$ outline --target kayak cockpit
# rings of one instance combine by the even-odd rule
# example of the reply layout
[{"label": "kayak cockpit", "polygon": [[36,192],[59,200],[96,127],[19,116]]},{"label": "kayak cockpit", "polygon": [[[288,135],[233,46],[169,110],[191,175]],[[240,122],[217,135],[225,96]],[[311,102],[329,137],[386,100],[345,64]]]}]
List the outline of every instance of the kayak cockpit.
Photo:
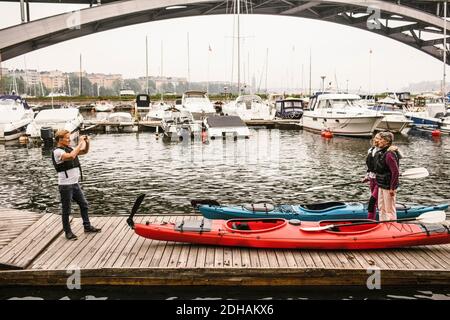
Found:
[{"label": "kayak cockpit", "polygon": [[343,202],[325,202],[323,203],[318,203],[301,205],[299,207],[305,211],[318,212],[323,212],[330,211],[347,207],[347,204]]},{"label": "kayak cockpit", "polygon": [[226,221],[225,225],[228,230],[235,232],[242,232],[246,233],[257,232],[265,232],[274,230],[282,227],[286,225],[287,221],[284,219],[234,219]]},{"label": "kayak cockpit", "polygon": [[353,220],[337,220],[319,221],[320,228],[329,225],[333,225],[333,227],[325,231],[329,232],[343,234],[355,234],[369,232],[379,227],[381,224],[374,224],[374,220],[364,219]]}]

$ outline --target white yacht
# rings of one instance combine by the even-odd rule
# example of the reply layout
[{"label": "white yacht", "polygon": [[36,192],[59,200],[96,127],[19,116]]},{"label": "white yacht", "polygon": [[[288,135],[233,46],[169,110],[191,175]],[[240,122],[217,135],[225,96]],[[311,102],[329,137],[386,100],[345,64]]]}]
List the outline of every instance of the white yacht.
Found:
[{"label": "white yacht", "polygon": [[263,99],[257,95],[239,95],[236,100],[231,102],[227,104],[222,107],[222,112],[226,115],[235,115],[239,116],[242,120],[246,121],[251,120],[270,120],[274,119],[275,115],[275,110],[261,100]]},{"label": "white yacht", "polygon": [[411,128],[413,121],[407,118],[404,113],[404,103],[399,100],[390,97],[386,97],[378,101],[376,105],[369,108],[370,109],[376,111],[384,116],[383,118],[376,128],[378,130],[387,130],[394,133],[398,133],[407,134]]},{"label": "white yacht", "polygon": [[60,109],[48,109],[40,111],[26,129],[26,133],[31,139],[42,138],[41,133],[41,129],[46,128],[51,128],[53,132],[61,129],[68,130],[71,134],[71,140],[75,141],[79,135],[79,132],[83,124],[84,119],[78,109],[74,108],[62,108]]},{"label": "white yacht", "polygon": [[245,123],[240,117],[236,116],[211,116],[206,118],[203,122],[207,130],[208,136],[210,139],[221,138],[225,138],[229,135],[235,139],[242,138],[246,138],[246,139],[250,137],[250,133],[249,129]]},{"label": "white yacht", "polygon": [[216,111],[212,103],[209,99],[206,92],[202,91],[187,91],[183,94],[181,104],[182,102],[182,108],[187,111],[191,113],[195,120],[203,119],[208,116],[215,115]]},{"label": "white yacht", "polygon": [[382,115],[361,105],[360,100],[360,95],[336,93],[337,94],[320,94],[314,97],[310,100],[309,109],[304,111],[303,116],[303,128],[309,130],[320,132],[324,130],[330,130],[334,135],[353,136],[370,137],[383,118]]},{"label": "white yacht", "polygon": [[450,116],[448,116],[444,118],[443,117],[440,128],[441,131],[446,133],[450,133]]},{"label": "white yacht", "polygon": [[105,122],[110,123],[115,125],[112,126],[108,126],[107,124],[107,131],[112,131],[114,130],[120,132],[132,132],[136,131],[137,127],[136,127],[131,114],[126,112],[114,112],[109,114],[105,120]]},{"label": "white yacht", "polygon": [[99,101],[95,103],[95,110],[98,112],[109,112],[113,110],[114,110],[114,106],[111,102],[107,101]]},{"label": "white yacht", "polygon": [[[169,116],[172,111],[173,107],[169,104],[163,101],[158,102],[154,103],[149,107],[149,112],[145,115],[144,120],[148,121],[159,120],[163,119],[165,117]],[[179,111],[178,109],[175,110]]]},{"label": "white yacht", "polygon": [[0,97],[0,141],[6,141],[13,140],[18,138],[26,132],[26,128],[33,119],[34,113],[24,100],[22,100],[20,96],[14,95],[5,95]]},{"label": "white yacht", "polygon": [[185,140],[192,138],[196,136],[200,136],[202,130],[200,122],[194,121],[193,115],[189,112],[184,110],[178,111],[173,110],[169,115],[169,113],[164,116],[161,121],[161,127],[164,133],[165,137],[171,140],[176,140],[180,141]]}]

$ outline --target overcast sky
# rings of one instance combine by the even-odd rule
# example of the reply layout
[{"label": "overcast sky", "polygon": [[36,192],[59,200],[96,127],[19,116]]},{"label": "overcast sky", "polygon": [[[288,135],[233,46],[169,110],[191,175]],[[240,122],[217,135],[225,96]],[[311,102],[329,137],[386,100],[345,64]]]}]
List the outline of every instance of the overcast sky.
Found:
[{"label": "overcast sky", "polygon": [[[308,87],[309,71],[309,51],[312,50],[312,80],[314,89],[321,86],[320,76],[325,75],[328,82],[333,80],[333,87],[337,83],[340,89],[345,89],[348,81],[351,90],[369,91],[370,81],[372,91],[399,90],[410,83],[442,79],[442,63],[428,55],[396,41],[365,31],[332,23],[298,18],[255,15],[241,15],[242,54],[241,59],[241,79],[249,81],[254,77],[257,85],[261,83],[261,88],[265,87],[266,52],[268,48],[268,88],[279,88]],[[230,81],[232,74],[233,15],[221,15],[209,17],[194,17],[147,23],[107,31],[64,42],[3,62],[2,67],[23,68],[45,70],[79,71],[79,54],[83,55],[83,69],[88,72],[121,73],[126,78],[145,76],[145,36],[149,38],[149,75],[161,75],[161,43],[163,48],[162,75],[188,77],[187,32],[190,40],[190,81]],[[83,8],[87,6],[66,5],[30,4],[31,20],[55,14]],[[0,2],[0,28],[18,24],[20,20],[20,12],[18,3]],[[238,81],[236,65],[234,71],[234,82]]]}]

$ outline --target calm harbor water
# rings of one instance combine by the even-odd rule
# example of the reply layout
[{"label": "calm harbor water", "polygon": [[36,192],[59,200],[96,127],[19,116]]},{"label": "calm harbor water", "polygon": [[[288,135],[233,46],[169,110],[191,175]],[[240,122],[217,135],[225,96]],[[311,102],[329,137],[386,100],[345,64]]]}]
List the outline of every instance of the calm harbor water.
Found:
[{"label": "calm harbor water", "polygon": [[[90,205],[91,214],[106,215],[128,214],[136,197],[142,193],[148,194],[139,212],[145,214],[186,214],[195,212],[190,205],[190,199],[201,198],[212,198],[226,204],[260,201],[269,201],[275,203],[300,203],[337,200],[368,201],[368,187],[362,184],[305,193],[307,187],[357,180],[365,174],[365,158],[371,140],[339,137],[327,140],[316,134],[300,130],[287,131],[260,129],[251,129],[252,137],[247,140],[217,140],[204,143],[200,141],[169,143],[156,139],[154,133],[106,134],[91,134],[91,152],[81,158],[84,176],[83,187]],[[17,287],[0,289],[0,299],[85,299],[96,298],[121,299],[353,299],[450,299],[448,288],[430,288],[369,290],[362,288],[344,291],[340,290],[268,289],[261,288],[250,292],[244,292],[241,288],[218,291],[214,289],[186,288],[126,288],[114,290],[98,288],[87,288],[80,291],[56,290]],[[50,157],[50,151],[36,146],[15,143],[0,144],[0,206],[42,212],[59,213],[60,207],[56,176]],[[416,133],[407,137],[397,136],[395,142],[405,157],[401,161],[401,168],[426,167],[431,175],[423,180],[402,180],[398,200],[404,203],[431,204],[450,202],[449,166],[450,162],[450,137],[446,136],[436,139],[427,134]]]},{"label": "calm harbor water", "polygon": [[[371,140],[339,137],[327,140],[316,134],[300,130],[287,131],[260,129],[251,129],[252,137],[247,140],[216,140],[205,143],[198,141],[168,143],[156,139],[154,133],[106,134],[92,134],[90,154],[81,157],[84,177],[82,184],[91,209],[91,214],[107,215],[128,214],[136,197],[141,193],[148,194],[139,213],[148,214],[172,214],[195,213],[190,206],[190,199],[201,198],[213,198],[222,203],[238,203],[261,201],[269,201],[275,203],[306,203],[336,200],[367,201],[368,195],[368,186],[360,184],[305,193],[304,189],[313,186],[357,180],[365,174],[365,158]],[[60,209],[56,175],[51,162],[50,151],[37,146],[23,145],[16,143],[0,144],[0,206],[42,212],[58,213]],[[427,134],[418,133],[407,137],[397,136],[395,142],[405,157],[401,161],[401,168],[426,167],[430,173],[429,177],[419,180],[402,180],[397,201],[404,203],[432,204],[450,201],[450,137],[446,136],[436,139]]]}]

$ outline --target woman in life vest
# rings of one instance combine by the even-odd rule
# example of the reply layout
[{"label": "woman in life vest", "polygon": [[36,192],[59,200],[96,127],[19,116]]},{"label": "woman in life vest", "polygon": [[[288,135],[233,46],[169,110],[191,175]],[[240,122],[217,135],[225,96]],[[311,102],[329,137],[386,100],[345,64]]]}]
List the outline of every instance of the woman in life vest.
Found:
[{"label": "woman in life vest", "polygon": [[374,165],[376,176],[376,182],[378,186],[378,197],[379,219],[380,221],[393,220],[397,219],[396,210],[396,196],[399,183],[399,161],[401,157],[397,149],[393,151],[388,148],[392,146],[394,135],[390,132],[380,132],[379,135],[378,146],[380,150],[375,154],[374,161]]},{"label": "woman in life vest", "polygon": [[57,145],[52,154],[52,158],[53,164],[58,174],[58,186],[60,194],[62,207],[62,223],[66,238],[70,240],[76,240],[77,236],[72,232],[70,224],[69,216],[71,212],[71,201],[74,200],[79,205],[84,228],[84,232],[89,233],[102,231],[101,229],[93,227],[90,223],[88,213],[88,204],[80,187],[79,180],[82,175],[81,165],[77,156],[85,154],[89,151],[89,139],[85,136],[80,136],[80,142],[73,150],[70,146],[70,132],[66,130],[57,130],[55,137]]},{"label": "woman in life vest", "polygon": [[378,187],[376,182],[375,165],[375,154],[380,150],[378,147],[378,142],[380,138],[379,134],[376,134],[372,142],[372,146],[373,147],[369,148],[366,160],[367,170],[366,176],[364,177],[363,182],[369,182],[369,186],[371,195],[369,200],[368,207],[368,219],[374,220],[376,219],[377,211]]}]

